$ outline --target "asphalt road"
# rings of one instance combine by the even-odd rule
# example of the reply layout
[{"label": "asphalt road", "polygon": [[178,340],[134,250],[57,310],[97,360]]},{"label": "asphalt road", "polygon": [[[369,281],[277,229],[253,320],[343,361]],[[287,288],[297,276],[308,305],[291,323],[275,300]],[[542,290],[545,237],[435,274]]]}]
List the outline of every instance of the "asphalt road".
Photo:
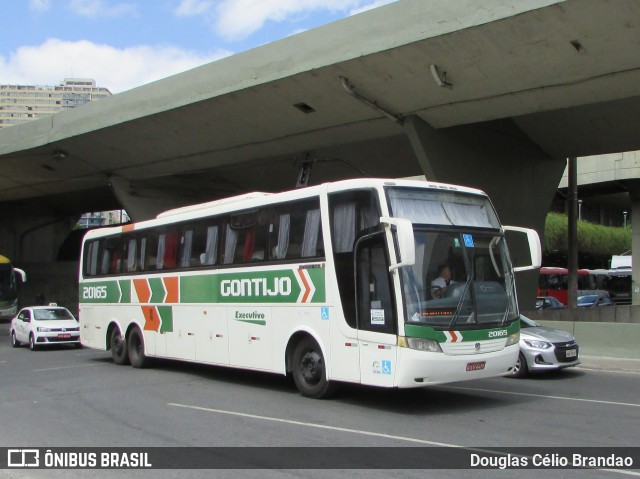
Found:
[{"label": "asphalt road", "polygon": [[[572,369],[523,380],[496,378],[414,390],[388,390],[346,385],[334,399],[318,401],[300,397],[291,381],[280,376],[161,360],[150,369],[139,370],[113,364],[108,352],[60,347],[30,353],[27,347],[11,348],[7,322],[0,326],[0,447],[172,446],[181,447],[276,446],[358,446],[362,447],[451,446],[490,449],[498,447],[541,447],[640,446],[640,373]],[[526,471],[434,470],[355,471],[341,473],[349,477],[447,477],[625,477],[629,471]],[[335,477],[335,471],[307,470],[266,471],[186,471],[180,477]],[[96,476],[96,471],[32,471],[0,470],[0,478]],[[136,471],[135,477],[176,477],[176,470]],[[130,477],[132,473],[120,471],[100,471],[99,477]]]}]

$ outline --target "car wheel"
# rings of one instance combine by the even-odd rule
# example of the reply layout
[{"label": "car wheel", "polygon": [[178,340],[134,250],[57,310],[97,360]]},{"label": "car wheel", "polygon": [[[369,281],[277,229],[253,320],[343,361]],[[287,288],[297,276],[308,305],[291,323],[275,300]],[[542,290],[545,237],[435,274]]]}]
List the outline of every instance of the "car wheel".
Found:
[{"label": "car wheel", "polygon": [[528,368],[526,360],[522,352],[520,352],[518,358],[514,367],[510,375],[515,378],[522,378],[528,375]]},{"label": "car wheel", "polygon": [[326,375],[326,366],[323,355],[319,346],[313,338],[307,337],[299,342],[296,346],[292,358],[292,372],[295,384],[302,396],[319,399],[330,396],[335,391],[336,384],[327,380]]},{"label": "car wheel", "polygon": [[125,365],[129,364],[129,360],[126,341],[125,337],[121,333],[117,326],[111,331],[110,342],[110,347],[114,363],[120,365]]},{"label": "car wheel", "polygon": [[29,339],[29,347],[31,351],[36,351],[37,349],[37,348],[34,335],[32,334],[30,334]]},{"label": "car wheel", "polygon": [[16,336],[15,331],[12,331],[11,334],[11,339],[12,347],[16,348],[20,346],[22,344],[17,340]]},{"label": "car wheel", "polygon": [[128,354],[131,365],[135,368],[143,368],[148,366],[150,362],[144,351],[144,338],[139,328],[135,327],[130,332],[127,341]]}]

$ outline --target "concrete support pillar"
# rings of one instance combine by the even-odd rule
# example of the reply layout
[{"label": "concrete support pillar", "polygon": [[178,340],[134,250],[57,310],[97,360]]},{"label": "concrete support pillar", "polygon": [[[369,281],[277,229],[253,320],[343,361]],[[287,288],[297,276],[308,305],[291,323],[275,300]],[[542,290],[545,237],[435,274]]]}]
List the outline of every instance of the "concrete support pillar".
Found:
[{"label": "concrete support pillar", "polygon": [[632,202],[631,211],[632,245],[632,284],[631,289],[632,305],[640,305],[640,259],[636,260],[636,256],[640,257],[640,191],[631,193],[630,194],[630,198]]},{"label": "concrete support pillar", "polygon": [[[566,159],[551,157],[530,140],[510,119],[437,130],[416,115],[405,119],[405,129],[419,163],[428,179],[479,188],[488,193],[503,224],[529,227],[537,230],[541,238],[543,237],[545,220],[566,165]],[[517,279],[520,305],[523,310],[533,309],[537,284],[538,272],[526,272],[518,275]]]}]

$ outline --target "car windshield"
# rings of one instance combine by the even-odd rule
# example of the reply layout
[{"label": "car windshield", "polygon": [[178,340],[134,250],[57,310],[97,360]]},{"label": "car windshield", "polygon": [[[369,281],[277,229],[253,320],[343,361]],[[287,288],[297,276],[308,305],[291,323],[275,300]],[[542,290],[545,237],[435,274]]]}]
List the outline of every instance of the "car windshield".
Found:
[{"label": "car windshield", "polygon": [[63,308],[50,308],[46,309],[33,309],[34,319],[41,321],[44,320],[64,320],[75,319],[71,313],[67,310]]},{"label": "car windshield", "polygon": [[525,328],[540,327],[540,325],[534,321],[524,316],[520,316],[520,326],[521,328]]},{"label": "car windshield", "polygon": [[598,298],[599,297],[594,295],[591,295],[587,296],[581,296],[577,298],[577,303],[580,304],[591,304],[595,303]]}]

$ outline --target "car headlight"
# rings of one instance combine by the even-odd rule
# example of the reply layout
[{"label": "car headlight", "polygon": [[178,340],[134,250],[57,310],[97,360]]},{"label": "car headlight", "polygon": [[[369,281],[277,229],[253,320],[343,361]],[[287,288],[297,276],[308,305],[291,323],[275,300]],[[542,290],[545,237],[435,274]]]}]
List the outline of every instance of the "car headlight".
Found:
[{"label": "car headlight", "polygon": [[50,332],[50,328],[44,327],[37,327],[37,331],[40,332]]},{"label": "car headlight", "polygon": [[552,347],[552,344],[548,342],[544,341],[536,340],[526,340],[525,338],[524,342],[530,347],[537,349],[548,349]]},{"label": "car headlight", "polygon": [[505,347],[508,346],[519,343],[520,335],[519,331],[508,336]]},{"label": "car headlight", "polygon": [[438,342],[434,340],[430,339],[418,338],[409,338],[400,336],[398,339],[398,346],[416,350],[431,352],[443,352]]}]

